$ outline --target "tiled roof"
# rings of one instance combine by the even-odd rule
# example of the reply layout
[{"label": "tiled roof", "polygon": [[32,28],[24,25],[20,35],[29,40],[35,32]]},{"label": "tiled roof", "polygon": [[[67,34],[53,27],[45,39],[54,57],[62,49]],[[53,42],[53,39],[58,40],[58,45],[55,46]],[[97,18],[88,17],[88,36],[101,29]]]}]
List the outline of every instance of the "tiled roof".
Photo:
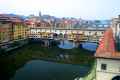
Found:
[{"label": "tiled roof", "polygon": [[31,20],[25,20],[24,23],[28,25],[31,25],[36,24]]},{"label": "tiled roof", "polygon": [[19,23],[23,21],[17,16],[11,16],[8,14],[0,14],[0,22],[10,22]]},{"label": "tiled roof", "polygon": [[0,28],[0,32],[5,32],[7,30]]},{"label": "tiled roof", "polygon": [[96,51],[95,56],[95,57],[106,58],[111,58],[120,59],[120,53],[115,50],[115,41],[113,36],[113,32],[112,28],[108,28],[105,32],[104,35],[99,42],[99,45]]}]

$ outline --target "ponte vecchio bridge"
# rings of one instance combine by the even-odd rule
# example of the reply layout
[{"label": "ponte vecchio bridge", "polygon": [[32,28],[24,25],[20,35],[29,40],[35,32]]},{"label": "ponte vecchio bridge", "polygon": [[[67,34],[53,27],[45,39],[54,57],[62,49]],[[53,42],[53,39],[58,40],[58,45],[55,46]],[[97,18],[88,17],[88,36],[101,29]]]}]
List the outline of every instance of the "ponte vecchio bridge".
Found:
[{"label": "ponte vecchio bridge", "polygon": [[84,41],[91,42],[96,42],[96,44],[99,40],[99,38],[103,36],[104,32],[108,27],[94,27],[80,28],[57,28],[43,27],[30,27],[29,31],[28,35],[29,33],[29,38],[40,39],[52,39],[59,40],[63,39],[61,40],[65,39],[73,41],[77,41],[84,42]]}]

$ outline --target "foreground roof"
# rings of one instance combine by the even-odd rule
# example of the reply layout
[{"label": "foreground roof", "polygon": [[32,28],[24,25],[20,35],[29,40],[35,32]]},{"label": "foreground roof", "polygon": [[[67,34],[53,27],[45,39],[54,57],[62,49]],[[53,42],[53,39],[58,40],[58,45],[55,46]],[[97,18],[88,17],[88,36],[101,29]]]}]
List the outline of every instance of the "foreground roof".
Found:
[{"label": "foreground roof", "polygon": [[95,55],[95,57],[103,58],[107,58],[120,59],[120,52],[117,52],[115,49],[115,41],[113,36],[113,32],[112,28],[108,28],[105,32],[103,37],[100,39],[98,48],[97,49]]}]

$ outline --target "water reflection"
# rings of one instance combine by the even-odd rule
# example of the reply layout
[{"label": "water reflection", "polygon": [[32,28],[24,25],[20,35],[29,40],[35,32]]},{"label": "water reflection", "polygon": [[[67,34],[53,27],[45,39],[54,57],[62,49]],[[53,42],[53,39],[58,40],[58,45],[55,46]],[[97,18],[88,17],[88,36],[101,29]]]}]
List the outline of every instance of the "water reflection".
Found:
[{"label": "water reflection", "polygon": [[83,66],[68,64],[64,64],[49,62],[38,60],[33,60],[29,62],[23,67],[17,71],[16,72],[15,76],[10,80],[74,80],[75,77],[80,76],[84,76],[86,72],[87,73],[89,71],[89,67],[87,66],[81,67]]},{"label": "water reflection", "polygon": [[57,45],[61,48],[66,49],[71,49],[75,47],[75,43],[71,41],[66,40],[62,40],[61,42],[60,40],[60,45]]},{"label": "water reflection", "polygon": [[97,43],[85,42],[86,43],[82,43],[82,47],[88,50],[92,51],[96,51],[97,45]]},{"label": "water reflection", "polygon": [[[97,47],[97,43],[87,42],[74,42],[66,40],[63,40],[59,42],[61,43],[57,46],[64,49],[71,49],[75,47],[80,47],[80,49],[82,44],[82,48],[92,51],[95,51]],[[80,46],[80,44],[81,44],[81,45]]]}]

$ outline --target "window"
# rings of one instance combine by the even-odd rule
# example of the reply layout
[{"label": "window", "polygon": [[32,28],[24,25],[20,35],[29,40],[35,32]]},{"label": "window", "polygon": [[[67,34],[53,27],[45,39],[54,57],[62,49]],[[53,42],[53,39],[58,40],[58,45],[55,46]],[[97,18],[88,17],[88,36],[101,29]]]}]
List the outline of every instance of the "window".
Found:
[{"label": "window", "polygon": [[105,64],[101,64],[101,70],[106,70],[107,69],[107,65]]}]

